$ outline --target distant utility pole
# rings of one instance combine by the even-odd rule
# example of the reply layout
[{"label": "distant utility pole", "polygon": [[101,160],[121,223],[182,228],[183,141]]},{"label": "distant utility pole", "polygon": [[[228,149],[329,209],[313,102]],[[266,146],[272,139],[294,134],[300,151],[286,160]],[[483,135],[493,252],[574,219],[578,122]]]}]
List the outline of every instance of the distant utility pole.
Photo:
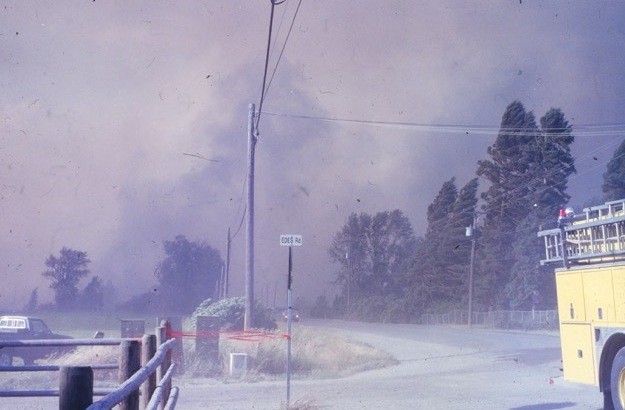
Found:
[{"label": "distant utility pole", "polygon": [[476,239],[476,235],[475,228],[476,230],[475,217],[474,222],[472,226],[470,227],[471,239],[470,268],[469,275],[468,306],[468,326],[471,327],[473,323],[472,319],[473,311],[473,291],[475,254]]},{"label": "distant utility pole", "polygon": [[477,211],[474,211],[472,225],[466,228],[466,236],[471,238],[471,246],[470,261],[469,278],[468,301],[468,319],[467,323],[470,328],[473,324],[473,316],[474,282],[474,276],[475,254],[476,242],[478,231],[477,225],[478,221],[478,216],[485,213]]},{"label": "distant utility pole", "polygon": [[246,295],[244,325],[244,330],[249,330],[252,326],[252,321],[254,314],[254,169],[255,147],[256,141],[254,121],[255,115],[255,105],[250,103],[249,107],[248,130],[248,146],[247,169],[247,206],[246,229],[246,282],[245,291]]},{"label": "distant utility pole", "polygon": [[227,237],[226,260],[225,269],[223,289],[223,298],[228,298],[229,292],[230,261],[231,247],[231,232],[230,227],[228,228]]}]

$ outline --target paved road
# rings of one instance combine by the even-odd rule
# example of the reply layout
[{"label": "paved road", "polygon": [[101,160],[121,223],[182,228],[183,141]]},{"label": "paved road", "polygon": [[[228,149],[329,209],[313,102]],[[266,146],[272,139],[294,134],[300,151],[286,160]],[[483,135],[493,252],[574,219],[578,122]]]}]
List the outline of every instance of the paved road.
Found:
[{"label": "paved road", "polygon": [[[473,328],[431,327],[411,325],[386,325],[331,321],[307,321],[306,325],[337,331],[379,347],[393,354],[399,361],[398,365],[333,380],[293,380],[291,386],[291,402],[315,402],[320,408],[348,410],[355,409],[501,409],[515,410],[601,409],[602,396],[595,387],[564,382],[560,368],[559,338],[555,335],[497,331]],[[179,406],[180,410],[211,409],[229,410],[240,409],[278,410],[285,398],[285,381],[229,384],[207,380],[183,381]]]}]

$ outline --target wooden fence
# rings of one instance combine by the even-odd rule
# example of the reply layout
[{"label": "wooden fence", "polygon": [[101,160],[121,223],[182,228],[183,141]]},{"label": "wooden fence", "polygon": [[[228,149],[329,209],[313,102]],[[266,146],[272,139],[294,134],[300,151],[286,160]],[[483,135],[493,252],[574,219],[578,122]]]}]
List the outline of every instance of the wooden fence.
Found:
[{"label": "wooden fence", "polygon": [[[0,391],[0,397],[59,397],[59,410],[108,410],[118,405],[120,410],[138,410],[139,408],[151,410],[161,409],[174,410],[179,392],[177,387],[172,387],[172,376],[176,366],[172,361],[172,352],[178,340],[167,338],[170,333],[169,323],[163,323],[156,331],[156,335],[144,335],[142,339],[89,339],[0,341],[0,347],[47,346],[97,346],[120,345],[120,365],[54,366],[22,366],[0,367],[0,371],[32,372],[37,371],[59,371],[59,390]],[[93,369],[104,369],[119,368],[120,385],[114,389],[93,388]],[[94,396],[104,397],[93,403]]]}]

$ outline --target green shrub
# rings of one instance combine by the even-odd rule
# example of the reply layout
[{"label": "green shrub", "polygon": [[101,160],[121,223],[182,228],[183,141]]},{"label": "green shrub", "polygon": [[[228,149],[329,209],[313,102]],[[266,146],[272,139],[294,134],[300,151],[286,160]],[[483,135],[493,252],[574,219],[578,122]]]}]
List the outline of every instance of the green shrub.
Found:
[{"label": "green shrub", "polygon": [[[245,297],[236,297],[234,298],[229,298],[214,302],[210,299],[205,300],[197,307],[192,316],[193,322],[195,324],[197,316],[218,316],[221,320],[221,328],[224,330],[242,330],[244,326],[245,306]],[[252,327],[256,329],[266,329],[271,330],[277,327],[275,320],[269,310],[256,301],[254,309],[254,316],[252,322]]]}]

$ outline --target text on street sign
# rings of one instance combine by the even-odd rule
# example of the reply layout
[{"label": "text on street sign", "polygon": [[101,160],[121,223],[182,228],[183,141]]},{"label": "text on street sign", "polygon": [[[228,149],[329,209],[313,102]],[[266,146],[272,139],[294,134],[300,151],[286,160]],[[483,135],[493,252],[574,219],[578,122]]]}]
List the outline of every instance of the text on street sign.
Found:
[{"label": "text on street sign", "polygon": [[302,235],[280,235],[280,245],[283,246],[302,246],[302,239],[303,239]]}]

